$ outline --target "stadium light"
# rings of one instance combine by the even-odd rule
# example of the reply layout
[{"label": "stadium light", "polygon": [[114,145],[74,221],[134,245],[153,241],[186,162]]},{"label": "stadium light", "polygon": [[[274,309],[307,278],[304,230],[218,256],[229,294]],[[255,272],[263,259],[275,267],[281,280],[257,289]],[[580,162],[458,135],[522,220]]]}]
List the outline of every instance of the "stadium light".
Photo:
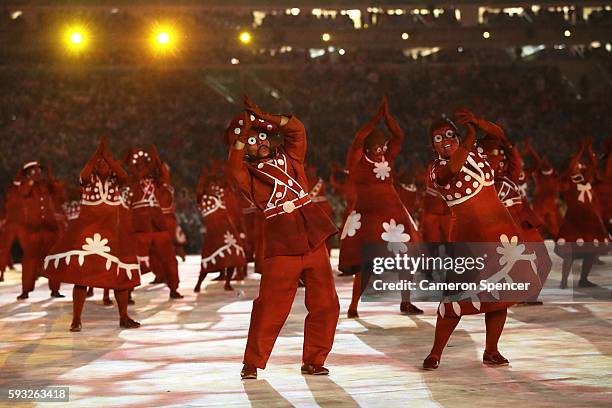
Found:
[{"label": "stadium light", "polygon": [[241,43],[246,45],[250,43],[252,40],[252,36],[249,32],[245,31],[244,31],[240,33],[239,38],[239,39]]},{"label": "stadium light", "polygon": [[325,42],[329,42],[331,39],[331,35],[328,33],[323,33],[322,36],[322,40]]},{"label": "stadium light", "polygon": [[566,37],[570,37],[572,34],[570,30],[566,29],[564,32],[564,36]]},{"label": "stadium light", "polygon": [[88,32],[84,26],[78,25],[72,25],[64,28],[63,35],[63,42],[66,50],[71,53],[78,53],[84,50],[88,46],[89,42],[89,36]]},{"label": "stadium light", "polygon": [[491,35],[490,32],[486,31],[484,32],[483,33],[483,38],[488,39],[492,36]]},{"label": "stadium light", "polygon": [[149,42],[153,53],[159,56],[171,54],[176,54],[179,44],[179,38],[180,38],[178,29],[171,23],[164,23],[156,22],[150,27],[149,36]]},{"label": "stadium light", "polygon": [[401,37],[403,40],[407,40],[411,37],[410,36],[407,32],[403,32],[405,33],[402,33]]},{"label": "stadium light", "polygon": [[160,32],[157,36],[157,42],[160,44],[164,45],[169,43],[170,41],[170,37],[169,33],[165,32]]}]

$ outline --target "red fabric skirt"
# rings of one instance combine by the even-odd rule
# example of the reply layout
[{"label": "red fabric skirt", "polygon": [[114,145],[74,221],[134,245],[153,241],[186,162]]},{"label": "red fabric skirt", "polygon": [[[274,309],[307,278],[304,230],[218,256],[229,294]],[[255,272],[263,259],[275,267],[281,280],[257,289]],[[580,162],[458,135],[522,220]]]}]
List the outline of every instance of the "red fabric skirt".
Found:
[{"label": "red fabric skirt", "polygon": [[205,230],[201,254],[202,258],[201,263],[201,271],[205,272],[220,271],[224,268],[245,266],[247,261],[245,251],[237,229],[231,221],[227,211],[222,209],[217,210],[205,216],[203,222]]},{"label": "red fabric skirt", "polygon": [[45,258],[43,275],[50,279],[54,279],[61,282],[107,289],[132,289],[140,284],[140,270],[136,254],[136,238],[130,228],[130,215],[129,211],[120,206],[111,206],[104,204],[93,206],[82,206],[79,218],[69,223],[67,230],[63,233]]}]

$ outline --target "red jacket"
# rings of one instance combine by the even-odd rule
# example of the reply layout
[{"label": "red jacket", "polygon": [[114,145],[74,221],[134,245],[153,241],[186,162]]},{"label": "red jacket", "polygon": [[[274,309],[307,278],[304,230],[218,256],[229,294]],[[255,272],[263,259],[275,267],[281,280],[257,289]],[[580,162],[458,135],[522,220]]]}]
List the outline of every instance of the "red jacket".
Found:
[{"label": "red jacket", "polygon": [[263,241],[264,257],[303,255],[323,244],[326,239],[338,232],[332,221],[318,206],[313,204],[308,195],[308,184],[304,166],[306,150],[306,134],[303,124],[293,116],[288,123],[280,129],[284,139],[283,144],[277,147],[275,157],[254,162],[245,162],[245,149],[239,150],[231,147],[228,162],[228,171],[244,194],[264,213],[263,232]]}]

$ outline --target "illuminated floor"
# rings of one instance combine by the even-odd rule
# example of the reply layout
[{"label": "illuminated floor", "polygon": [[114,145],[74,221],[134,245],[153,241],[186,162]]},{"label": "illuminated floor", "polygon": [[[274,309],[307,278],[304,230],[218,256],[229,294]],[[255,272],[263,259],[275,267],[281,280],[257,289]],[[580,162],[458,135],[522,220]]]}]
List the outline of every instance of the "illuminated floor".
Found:
[{"label": "illuminated floor", "polygon": [[[144,324],[139,330],[119,330],[115,307],[102,307],[100,290],[85,305],[83,333],[70,333],[71,304],[69,299],[50,300],[44,280],[39,281],[37,290],[27,302],[17,302],[20,274],[14,270],[6,272],[7,281],[0,284],[0,388],[70,385],[71,403],[60,406],[94,407],[215,406],[347,406],[405,407],[428,406],[459,407],[608,407],[612,406],[612,304],[604,301],[580,302],[550,302],[542,307],[512,307],[500,348],[512,366],[496,369],[484,367],[479,363],[485,338],[483,316],[465,317],[452,338],[439,371],[421,372],[420,366],[432,343],[436,304],[421,304],[427,314],[417,317],[400,316],[396,305],[367,303],[361,305],[360,320],[340,319],[333,353],[327,362],[332,374],[328,377],[303,377],[299,372],[304,314],[303,289],[299,290],[294,309],[277,343],[268,367],[257,381],[242,382],[239,377],[252,299],[256,296],[258,283],[255,278],[236,284],[234,292],[224,292],[220,283],[210,282],[198,297],[192,291],[198,268],[198,257],[191,257],[181,267],[181,289],[187,298],[170,303],[164,286],[145,284],[136,291],[132,316]],[[607,265],[596,267],[591,279],[611,289],[610,269],[612,258],[607,257]],[[344,314],[350,297],[351,278],[337,278],[337,286]],[[548,283],[550,293],[558,292],[558,273],[553,272]],[[62,291],[69,296],[71,290],[67,285]]]}]

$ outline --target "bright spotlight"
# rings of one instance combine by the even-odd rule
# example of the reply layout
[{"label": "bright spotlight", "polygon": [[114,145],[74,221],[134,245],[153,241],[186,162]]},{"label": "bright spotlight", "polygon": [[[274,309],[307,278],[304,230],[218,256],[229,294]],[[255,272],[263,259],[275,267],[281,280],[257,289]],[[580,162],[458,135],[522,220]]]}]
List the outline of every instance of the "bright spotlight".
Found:
[{"label": "bright spotlight", "polygon": [[85,27],[73,25],[65,28],[63,34],[63,41],[65,49],[69,52],[73,53],[77,53],[84,50],[87,46],[89,42],[89,35]]},{"label": "bright spotlight", "polygon": [[150,43],[154,53],[159,55],[168,54],[175,54],[177,50],[177,44],[179,37],[178,32],[174,26],[167,24],[155,23],[150,32]]},{"label": "bright spotlight", "polygon": [[322,36],[322,40],[325,42],[329,42],[331,39],[331,35],[328,33],[323,33]]},{"label": "bright spotlight", "polygon": [[401,37],[403,40],[407,40],[411,37],[410,36],[407,32],[403,32],[405,33],[402,33]]},{"label": "bright spotlight", "polygon": [[489,39],[491,35],[490,34],[488,31],[484,31],[486,32],[483,32],[483,38],[488,39]]},{"label": "bright spotlight", "polygon": [[72,42],[74,44],[81,44],[83,41],[83,34],[79,32],[73,32],[70,36],[70,42]]},{"label": "bright spotlight", "polygon": [[166,32],[160,32],[157,36],[157,42],[160,44],[168,44],[170,41],[170,35]]},{"label": "bright spotlight", "polygon": [[570,37],[572,34],[570,30],[566,29],[564,32],[564,36],[566,37]]},{"label": "bright spotlight", "polygon": [[251,42],[252,38],[251,34],[248,32],[245,31],[240,33],[239,38],[240,42],[246,45],[247,44],[248,44]]}]

